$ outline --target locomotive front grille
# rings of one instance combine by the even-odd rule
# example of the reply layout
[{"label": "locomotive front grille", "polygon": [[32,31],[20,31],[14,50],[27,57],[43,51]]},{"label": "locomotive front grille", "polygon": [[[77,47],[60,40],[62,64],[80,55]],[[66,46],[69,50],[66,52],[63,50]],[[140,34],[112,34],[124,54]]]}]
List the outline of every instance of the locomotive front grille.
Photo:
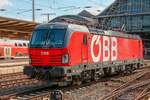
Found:
[{"label": "locomotive front grille", "polygon": [[61,57],[62,59],[61,55],[53,55],[55,56],[41,57],[31,56],[31,61],[33,65],[43,65],[47,66],[56,65],[60,65],[61,63]]}]

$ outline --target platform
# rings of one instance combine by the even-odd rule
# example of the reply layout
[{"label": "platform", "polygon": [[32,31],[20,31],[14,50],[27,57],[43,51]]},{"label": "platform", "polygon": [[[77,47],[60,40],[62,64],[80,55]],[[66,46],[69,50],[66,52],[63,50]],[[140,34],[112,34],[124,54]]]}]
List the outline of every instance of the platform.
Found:
[{"label": "platform", "polygon": [[19,72],[23,72],[23,70],[24,66],[29,64],[28,59],[12,59],[14,60],[11,59],[7,60],[9,59],[5,60],[0,60],[0,75],[5,74],[15,73]]},{"label": "platform", "polygon": [[9,59],[5,60],[0,60],[0,67],[9,67],[23,65],[28,65],[29,64],[28,61],[29,63],[28,59]]}]

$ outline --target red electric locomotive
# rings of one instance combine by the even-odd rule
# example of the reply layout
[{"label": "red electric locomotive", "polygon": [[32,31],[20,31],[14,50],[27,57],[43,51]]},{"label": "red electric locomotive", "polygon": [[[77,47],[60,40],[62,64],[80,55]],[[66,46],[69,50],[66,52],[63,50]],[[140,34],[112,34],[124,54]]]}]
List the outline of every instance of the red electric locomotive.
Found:
[{"label": "red electric locomotive", "polygon": [[28,45],[29,41],[23,40],[16,40],[4,39],[0,39],[0,59],[5,59],[10,58],[8,59],[13,58],[13,59],[16,58],[28,58]]},{"label": "red electric locomotive", "polygon": [[79,84],[84,81],[91,80],[97,80],[103,76],[106,75],[116,74],[124,72],[131,72],[135,69],[139,68],[142,64],[143,58],[143,48],[142,41],[140,37],[136,35],[131,35],[115,31],[109,31],[111,30],[106,31],[97,29],[87,28],[86,26],[73,24],[61,23],[50,23],[46,24],[43,24],[36,27],[33,32],[29,47],[30,62],[31,66],[25,67],[24,72],[29,75],[33,77],[39,77],[42,79],[50,80],[53,84],[64,85],[71,84],[71,83],[75,84]]}]

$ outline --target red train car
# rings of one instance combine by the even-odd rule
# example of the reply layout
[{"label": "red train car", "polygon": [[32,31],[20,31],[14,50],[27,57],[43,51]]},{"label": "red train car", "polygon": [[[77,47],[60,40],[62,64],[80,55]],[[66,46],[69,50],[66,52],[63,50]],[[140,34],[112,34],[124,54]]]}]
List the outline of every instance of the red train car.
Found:
[{"label": "red train car", "polygon": [[10,58],[8,59],[13,58],[11,59],[20,58],[28,58],[28,45],[29,41],[23,40],[16,40],[4,39],[0,39],[0,59],[5,59]]},{"label": "red train car", "polygon": [[33,32],[29,48],[30,62],[31,66],[26,67],[24,71],[27,74],[33,77],[40,75],[41,78],[50,80],[54,84],[63,85],[72,84],[70,83],[79,84],[84,81],[91,80],[97,80],[103,76],[106,75],[116,74],[124,72],[126,73],[131,72],[135,69],[139,68],[142,64],[143,58],[143,48],[142,41],[140,37],[136,35],[131,35],[115,31],[107,30],[107,31],[96,29],[90,29],[85,26],[72,24],[60,23],[45,24],[37,26]]}]

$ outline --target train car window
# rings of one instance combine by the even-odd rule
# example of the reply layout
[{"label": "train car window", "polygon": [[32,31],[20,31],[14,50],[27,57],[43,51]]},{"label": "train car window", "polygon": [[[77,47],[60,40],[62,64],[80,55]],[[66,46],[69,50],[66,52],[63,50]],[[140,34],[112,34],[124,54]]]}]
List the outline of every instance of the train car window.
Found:
[{"label": "train car window", "polygon": [[87,43],[87,35],[84,35],[83,38],[83,45],[86,45]]},{"label": "train car window", "polygon": [[26,43],[23,43],[23,46],[26,47],[27,46]]},{"label": "train car window", "polygon": [[19,44],[20,48],[22,45],[20,42]]},{"label": "train car window", "polygon": [[15,43],[16,48],[17,47],[17,43]]}]

